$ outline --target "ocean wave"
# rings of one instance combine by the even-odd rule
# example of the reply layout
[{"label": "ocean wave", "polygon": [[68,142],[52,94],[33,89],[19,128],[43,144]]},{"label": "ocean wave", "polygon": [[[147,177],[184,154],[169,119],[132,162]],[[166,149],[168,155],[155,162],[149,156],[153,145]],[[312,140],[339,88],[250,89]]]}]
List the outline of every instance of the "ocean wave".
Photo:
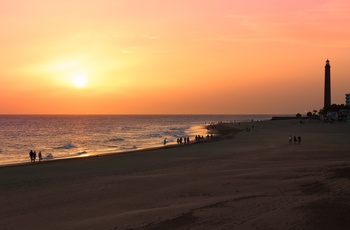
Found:
[{"label": "ocean wave", "polygon": [[123,141],[126,139],[120,138],[113,138],[107,141],[110,142],[115,142],[119,141]]},{"label": "ocean wave", "polygon": [[133,150],[137,149],[137,146],[133,145],[135,146],[129,147],[121,147],[121,150]]},{"label": "ocean wave", "polygon": [[137,130],[142,130],[142,128],[140,127],[136,127],[126,126],[121,128],[122,131]]},{"label": "ocean wave", "polygon": [[162,137],[162,135],[158,133],[149,133],[151,134],[146,134],[145,137],[152,138],[158,138]]},{"label": "ocean wave", "polygon": [[80,151],[82,152],[78,152],[75,154],[80,155],[87,154],[89,152],[85,151]]},{"label": "ocean wave", "polygon": [[52,153],[49,153],[46,157],[46,159],[53,159],[54,158]]},{"label": "ocean wave", "polygon": [[187,132],[178,130],[175,132],[166,131],[162,134],[165,136],[180,137],[182,137],[186,135],[186,133]]},{"label": "ocean wave", "polygon": [[63,146],[57,147],[54,149],[72,149],[77,147],[73,144],[71,143],[69,143]]},{"label": "ocean wave", "polygon": [[169,129],[169,130],[174,131],[184,131],[190,128],[190,126],[184,126],[180,127],[174,127]]}]

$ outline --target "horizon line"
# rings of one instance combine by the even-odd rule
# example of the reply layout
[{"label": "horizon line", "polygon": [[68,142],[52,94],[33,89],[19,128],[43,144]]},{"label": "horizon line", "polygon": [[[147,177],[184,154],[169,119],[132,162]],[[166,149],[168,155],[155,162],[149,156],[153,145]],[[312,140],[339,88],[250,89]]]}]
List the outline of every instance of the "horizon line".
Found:
[{"label": "horizon line", "polygon": [[163,114],[159,113],[153,113],[155,114],[149,113],[144,113],[146,114],[139,113],[135,113],[115,114],[92,114],[94,113],[88,114],[77,114],[73,113],[61,114],[57,114],[51,113],[53,114],[37,113],[39,114],[13,113],[6,114],[4,113],[0,113],[0,116],[4,115],[5,116],[19,115],[28,116],[37,116],[35,115],[41,116],[39,115],[46,116],[60,116],[58,115],[67,116],[85,116],[83,115],[90,116],[129,116],[136,115],[134,116],[141,115],[148,115],[152,116],[161,115],[167,116],[168,115],[175,115],[179,116],[184,115],[294,115],[291,113],[236,113],[238,114],[230,113],[217,113],[213,114],[207,113],[166,113]]}]

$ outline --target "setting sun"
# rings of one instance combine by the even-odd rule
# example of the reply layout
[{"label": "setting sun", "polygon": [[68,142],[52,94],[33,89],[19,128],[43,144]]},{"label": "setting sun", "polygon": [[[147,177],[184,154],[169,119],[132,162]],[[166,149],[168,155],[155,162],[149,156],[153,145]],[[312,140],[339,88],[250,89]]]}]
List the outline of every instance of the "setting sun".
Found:
[{"label": "setting sun", "polygon": [[75,86],[80,88],[85,86],[87,82],[87,80],[85,76],[81,74],[77,74],[73,75],[72,81]]}]

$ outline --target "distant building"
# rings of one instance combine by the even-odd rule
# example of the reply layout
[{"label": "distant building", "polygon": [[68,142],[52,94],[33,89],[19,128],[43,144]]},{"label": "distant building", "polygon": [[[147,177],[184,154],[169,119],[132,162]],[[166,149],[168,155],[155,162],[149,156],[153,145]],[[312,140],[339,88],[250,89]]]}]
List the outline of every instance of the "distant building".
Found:
[{"label": "distant building", "polygon": [[329,122],[333,122],[338,121],[338,112],[327,112],[326,117],[326,121]]},{"label": "distant building", "polygon": [[330,70],[331,67],[330,66],[328,58],[326,61],[325,70],[325,74],[324,97],[324,108],[331,106],[331,87]]},{"label": "distant building", "polygon": [[[350,106],[350,92],[349,94],[345,94],[346,102],[346,106]],[[350,112],[348,109],[347,112],[347,119],[346,119],[349,123],[350,121]]]}]

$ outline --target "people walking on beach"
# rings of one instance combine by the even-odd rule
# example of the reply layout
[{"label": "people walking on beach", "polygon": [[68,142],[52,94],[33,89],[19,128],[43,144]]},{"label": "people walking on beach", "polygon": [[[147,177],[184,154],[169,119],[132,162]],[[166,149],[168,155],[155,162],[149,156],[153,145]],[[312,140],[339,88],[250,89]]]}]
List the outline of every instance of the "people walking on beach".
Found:
[{"label": "people walking on beach", "polygon": [[33,162],[35,162],[37,155],[35,150],[33,153]]},{"label": "people walking on beach", "polygon": [[198,142],[202,141],[203,139],[204,141],[204,136],[202,135],[203,136],[197,135],[195,137],[195,141]]},{"label": "people walking on beach", "polygon": [[295,145],[297,142],[297,138],[298,137],[294,136],[294,141]]},{"label": "people walking on beach", "polygon": [[178,144],[182,144],[182,138],[178,138],[177,141]]},{"label": "people walking on beach", "polygon": [[298,136],[298,144],[302,143],[301,142],[301,136]]},{"label": "people walking on beach", "polygon": [[38,154],[39,162],[41,162],[42,158],[42,154],[40,150]]},{"label": "people walking on beach", "polygon": [[289,143],[292,144],[292,141],[293,139],[291,135],[289,137]]},{"label": "people walking on beach", "polygon": [[33,162],[33,152],[34,151],[30,150],[29,154],[31,162]]},{"label": "people walking on beach", "polygon": [[[29,154],[31,161],[31,162],[35,162],[36,161],[36,157],[37,157],[36,151],[30,150]],[[42,154],[40,150],[38,154],[39,162],[42,160]]]}]

